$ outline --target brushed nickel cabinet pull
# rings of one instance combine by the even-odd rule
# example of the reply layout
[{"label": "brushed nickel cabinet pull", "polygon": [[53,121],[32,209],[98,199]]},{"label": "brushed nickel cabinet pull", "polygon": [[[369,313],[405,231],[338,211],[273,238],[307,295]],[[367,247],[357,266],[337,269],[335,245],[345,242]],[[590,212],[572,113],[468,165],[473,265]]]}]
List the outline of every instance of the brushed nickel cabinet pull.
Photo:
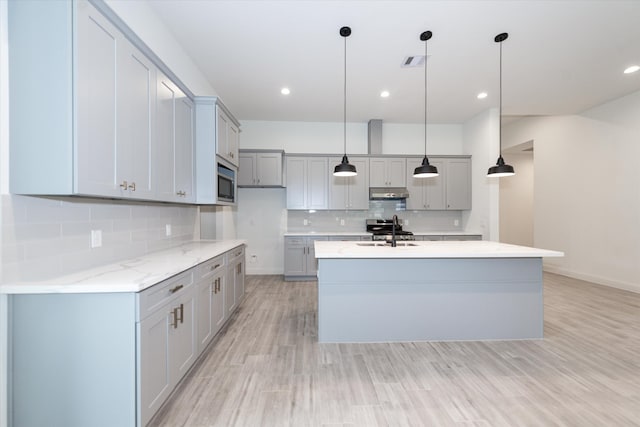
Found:
[{"label": "brushed nickel cabinet pull", "polygon": [[124,180],[120,185],[120,186],[122,189],[126,189],[128,188],[128,184],[126,180]]},{"label": "brushed nickel cabinet pull", "polygon": [[127,187],[133,191],[136,191],[136,186],[135,182],[133,182]]},{"label": "brushed nickel cabinet pull", "polygon": [[181,322],[179,323],[184,323],[184,304],[181,303],[179,307],[179,312],[180,312],[178,320]]},{"label": "brushed nickel cabinet pull", "polygon": [[170,289],[170,293],[172,294],[178,291],[184,287],[184,285],[180,284],[182,285],[175,286],[174,288]]},{"label": "brushed nickel cabinet pull", "polygon": [[216,264],[215,266],[210,266],[210,271],[212,271],[220,267],[220,264]]},{"label": "brushed nickel cabinet pull", "polygon": [[174,329],[177,329],[178,325],[177,313],[177,309],[175,309],[171,312],[173,316],[173,324],[172,322],[170,326],[173,326]]},{"label": "brushed nickel cabinet pull", "polygon": [[242,263],[239,263],[237,266],[237,272],[238,274],[242,273]]}]

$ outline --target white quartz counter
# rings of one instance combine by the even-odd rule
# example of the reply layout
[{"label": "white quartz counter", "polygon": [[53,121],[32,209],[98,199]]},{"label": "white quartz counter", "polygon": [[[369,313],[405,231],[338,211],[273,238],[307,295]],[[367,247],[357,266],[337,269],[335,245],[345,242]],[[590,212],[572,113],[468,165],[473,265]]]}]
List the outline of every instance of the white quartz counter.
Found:
[{"label": "white quartz counter", "polygon": [[379,258],[383,259],[390,258],[398,259],[407,258],[523,258],[560,257],[565,256],[563,252],[506,244],[489,241],[423,241],[399,242],[397,247],[382,245],[371,246],[375,242],[318,241],[314,242],[316,258],[349,258],[364,259]]},{"label": "white quartz counter", "polygon": [[[358,236],[371,237],[372,233],[364,231],[358,232],[346,232],[324,231],[296,232],[291,231],[283,233],[285,237],[293,237],[298,236],[302,237],[325,236]],[[450,231],[413,231],[413,234],[417,236],[462,236],[477,235],[482,236],[482,232],[472,232]]]},{"label": "white quartz counter", "polygon": [[186,243],[173,248],[148,254],[119,262],[39,282],[24,282],[0,284],[0,293],[11,294],[63,293],[100,293],[123,292],[139,292],[162,281],[210,259],[220,255],[246,243],[246,240],[227,240],[223,241],[203,240]]}]

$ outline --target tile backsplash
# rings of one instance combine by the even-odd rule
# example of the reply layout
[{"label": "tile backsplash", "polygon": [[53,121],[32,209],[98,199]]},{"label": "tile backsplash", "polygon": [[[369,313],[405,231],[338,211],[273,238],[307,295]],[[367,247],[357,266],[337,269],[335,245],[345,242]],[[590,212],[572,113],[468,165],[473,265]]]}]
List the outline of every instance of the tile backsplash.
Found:
[{"label": "tile backsplash", "polygon": [[[38,197],[11,195],[2,195],[2,282],[41,280],[141,255],[173,246],[199,237],[198,207],[192,206],[67,197]],[[102,246],[91,248],[91,230],[102,230]],[[167,237],[167,225],[169,225],[171,235]]]},{"label": "tile backsplash", "polygon": [[405,222],[404,229],[415,232],[448,231],[463,231],[462,211],[406,211],[403,203],[396,201],[369,201],[369,210],[349,211],[345,210],[315,211],[289,210],[287,218],[287,230],[293,232],[324,232],[328,231],[349,232],[365,232],[365,220],[369,218],[390,218],[395,214]]}]

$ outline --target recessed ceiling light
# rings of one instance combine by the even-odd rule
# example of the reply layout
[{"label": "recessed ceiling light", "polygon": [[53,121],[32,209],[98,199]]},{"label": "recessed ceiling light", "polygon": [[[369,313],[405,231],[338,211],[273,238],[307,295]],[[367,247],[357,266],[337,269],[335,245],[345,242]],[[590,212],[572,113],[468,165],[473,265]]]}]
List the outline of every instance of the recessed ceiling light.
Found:
[{"label": "recessed ceiling light", "polygon": [[281,94],[284,95],[289,95],[290,93],[290,89],[285,87],[281,89]]},{"label": "recessed ceiling light", "polygon": [[389,97],[390,95],[389,91],[388,91],[385,90],[380,93],[380,97],[385,98]]},{"label": "recessed ceiling light", "polygon": [[626,74],[628,74],[636,72],[639,70],[640,70],[640,66],[636,65],[634,65],[625,69],[624,72]]},{"label": "recessed ceiling light", "polygon": [[479,99],[483,99],[487,98],[488,94],[486,92],[482,92],[477,95],[478,100]]}]

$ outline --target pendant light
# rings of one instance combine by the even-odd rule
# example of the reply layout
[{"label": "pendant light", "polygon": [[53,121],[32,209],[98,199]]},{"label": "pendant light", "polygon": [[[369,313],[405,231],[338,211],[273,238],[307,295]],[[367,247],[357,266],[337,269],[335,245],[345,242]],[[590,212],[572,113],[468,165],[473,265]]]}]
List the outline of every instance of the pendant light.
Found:
[{"label": "pendant light", "polygon": [[495,42],[500,44],[500,70],[499,81],[500,81],[499,92],[499,157],[495,166],[490,167],[488,170],[487,177],[506,177],[516,175],[513,166],[506,164],[501,154],[502,141],[501,140],[501,132],[502,128],[501,124],[502,114],[502,42],[508,38],[508,33],[501,33],[494,37]]},{"label": "pendant light", "polygon": [[346,26],[339,29],[339,33],[344,39],[344,154],[341,163],[335,166],[333,176],[348,177],[357,175],[356,166],[349,163],[346,153],[346,103],[347,59],[346,39],[351,35],[351,28]]},{"label": "pendant light", "polygon": [[425,41],[425,61],[424,66],[425,70],[424,75],[424,95],[425,99],[424,108],[424,136],[425,154],[421,166],[415,168],[413,175],[414,178],[426,178],[435,177],[439,175],[437,168],[429,163],[427,156],[427,57],[428,59],[427,50],[427,42],[432,36],[432,31],[426,31],[420,34],[420,40]]}]

